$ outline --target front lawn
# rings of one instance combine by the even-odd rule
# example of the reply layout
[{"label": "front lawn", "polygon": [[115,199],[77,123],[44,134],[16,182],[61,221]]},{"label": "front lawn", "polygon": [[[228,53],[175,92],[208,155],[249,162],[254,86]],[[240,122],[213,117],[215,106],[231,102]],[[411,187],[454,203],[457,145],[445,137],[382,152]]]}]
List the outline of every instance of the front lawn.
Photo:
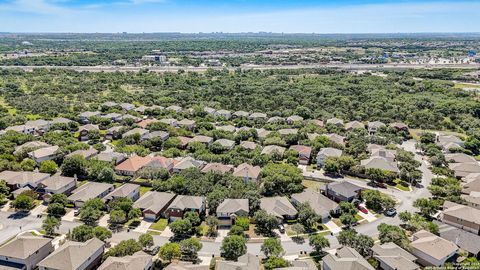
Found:
[{"label": "front lawn", "polygon": [[152,224],[149,228],[150,229],[158,231],[164,231],[168,224],[168,220],[163,218],[161,218],[156,222]]},{"label": "front lawn", "polygon": [[152,189],[151,187],[140,186],[140,196],[141,196]]}]

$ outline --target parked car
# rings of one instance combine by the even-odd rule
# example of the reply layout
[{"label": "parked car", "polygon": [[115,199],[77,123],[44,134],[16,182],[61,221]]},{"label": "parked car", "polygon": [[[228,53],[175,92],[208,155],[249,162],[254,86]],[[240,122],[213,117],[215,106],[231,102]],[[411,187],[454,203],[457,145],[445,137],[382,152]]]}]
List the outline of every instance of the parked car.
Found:
[{"label": "parked car", "polygon": [[285,228],[281,223],[278,227],[281,234],[282,232],[282,234],[285,233]]},{"label": "parked car", "polygon": [[380,188],[387,188],[387,185],[384,183],[380,182],[376,182],[376,186]]},{"label": "parked car", "polygon": [[368,214],[368,209],[367,209],[364,207],[360,205],[358,205],[357,208],[358,210],[365,214]]},{"label": "parked car", "polygon": [[78,216],[80,213],[79,209],[75,209],[74,212],[74,216]]},{"label": "parked car", "polygon": [[387,216],[392,217],[396,215],[397,213],[396,209],[392,208],[388,209],[383,213]]}]

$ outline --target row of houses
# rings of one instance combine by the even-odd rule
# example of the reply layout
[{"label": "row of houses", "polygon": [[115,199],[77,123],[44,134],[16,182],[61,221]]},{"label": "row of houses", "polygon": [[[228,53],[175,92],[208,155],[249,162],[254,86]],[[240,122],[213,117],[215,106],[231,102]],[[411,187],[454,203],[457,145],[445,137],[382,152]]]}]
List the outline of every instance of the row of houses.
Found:
[{"label": "row of houses", "polygon": [[97,269],[102,270],[129,269],[148,270],[153,269],[153,257],[141,251],[137,252],[130,256],[120,257],[108,257],[102,264],[102,258],[105,248],[105,243],[95,238],[83,242],[67,241],[55,249],[52,243],[53,239],[29,235],[20,235],[0,247],[0,269],[14,269],[31,270],[35,269],[44,270],[84,270]]}]

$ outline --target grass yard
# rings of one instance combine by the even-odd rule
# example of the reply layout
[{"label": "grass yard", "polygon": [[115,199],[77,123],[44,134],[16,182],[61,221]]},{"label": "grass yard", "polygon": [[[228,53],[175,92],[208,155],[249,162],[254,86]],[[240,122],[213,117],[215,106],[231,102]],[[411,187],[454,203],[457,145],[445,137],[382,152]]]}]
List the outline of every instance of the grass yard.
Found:
[{"label": "grass yard", "polygon": [[458,132],[450,131],[428,130],[418,129],[410,129],[410,133],[415,140],[419,140],[421,132],[422,133],[428,132],[432,133],[439,132],[440,134],[447,135],[453,135],[461,138],[465,136],[466,135]]},{"label": "grass yard", "polygon": [[310,180],[303,180],[302,183],[302,185],[308,188],[310,188],[317,191],[321,189],[326,184],[323,182],[316,181]]},{"label": "grass yard", "polygon": [[205,222],[202,222],[199,226],[198,231],[201,236],[206,236],[208,232],[208,227]]},{"label": "grass yard", "polygon": [[454,88],[461,88],[459,89],[468,88],[475,88],[480,89],[480,84],[466,83],[455,83]]},{"label": "grass yard", "polygon": [[401,190],[404,191],[409,192],[411,191],[409,186],[407,186],[403,185],[401,180],[400,179],[396,179],[393,181],[396,185],[395,186],[396,188]]},{"label": "grass yard", "polygon": [[148,230],[147,233],[153,236],[160,235],[161,233],[160,232]]},{"label": "grass yard", "polygon": [[149,228],[150,229],[158,231],[164,231],[168,224],[168,220],[166,219],[161,218],[156,222],[152,224]]},{"label": "grass yard", "polygon": [[140,186],[140,196],[141,196],[152,189],[151,187]]}]

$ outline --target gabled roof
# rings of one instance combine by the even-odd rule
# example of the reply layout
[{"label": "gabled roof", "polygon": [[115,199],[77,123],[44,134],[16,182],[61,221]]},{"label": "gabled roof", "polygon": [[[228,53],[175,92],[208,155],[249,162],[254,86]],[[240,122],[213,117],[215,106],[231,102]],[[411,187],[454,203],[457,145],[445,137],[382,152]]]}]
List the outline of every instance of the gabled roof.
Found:
[{"label": "gabled roof", "polygon": [[260,138],[264,138],[268,136],[271,132],[271,131],[266,130],[262,128],[258,129],[255,129],[257,132],[258,137]]},{"label": "gabled roof", "polygon": [[58,175],[54,175],[44,180],[40,183],[46,189],[53,190],[57,190],[64,187],[76,182],[76,179],[71,177],[67,177]]},{"label": "gabled roof", "polygon": [[233,175],[237,177],[248,178],[256,179],[259,177],[261,170],[262,169],[258,166],[253,166],[249,164],[245,163],[242,163],[234,170]]},{"label": "gabled roof", "polygon": [[217,126],[216,129],[219,130],[220,130],[233,133],[234,132],[236,131],[236,127],[232,125],[226,125],[222,126]]},{"label": "gabled roof", "polygon": [[371,129],[376,129],[381,127],[385,127],[386,126],[383,122],[377,121],[371,121],[373,122],[368,122],[368,128]]},{"label": "gabled roof", "polygon": [[280,135],[284,136],[289,135],[293,135],[298,133],[298,129],[281,129],[277,131]]},{"label": "gabled roof", "polygon": [[84,130],[89,131],[99,130],[99,126],[97,125],[90,124],[86,124],[86,125],[81,126],[80,125],[78,130],[80,131]]},{"label": "gabled roof", "polygon": [[161,156],[154,156],[156,157],[151,158],[150,162],[148,162],[145,166],[145,167],[160,168],[166,169],[169,170],[171,169],[174,163],[174,160],[170,158],[168,158]]},{"label": "gabled roof", "polygon": [[327,254],[323,259],[323,264],[328,266],[329,269],[336,270],[374,270],[376,269],[367,262],[357,251],[352,248],[348,247],[343,247],[337,251],[337,255]]},{"label": "gabled roof", "polygon": [[86,150],[77,150],[72,152],[67,155],[66,156],[66,157],[70,157],[76,155],[82,156],[83,158],[87,159],[98,153],[98,151],[94,148],[93,147]]},{"label": "gabled roof", "polygon": [[438,236],[424,230],[421,230],[413,235],[413,242],[410,243],[410,246],[420,251],[437,260],[441,260],[458,250],[458,247],[454,243],[444,239]]},{"label": "gabled roof", "polygon": [[181,170],[187,169],[190,168],[199,168],[199,169],[203,167],[204,163],[203,161],[196,160],[191,157],[186,157],[181,160],[181,161],[174,165],[174,169]]},{"label": "gabled roof", "polygon": [[180,261],[172,261],[169,265],[164,268],[164,270],[210,270],[209,265],[207,265],[193,264],[192,262]]},{"label": "gabled roof", "polygon": [[113,160],[117,160],[117,162],[121,161],[121,160],[125,159],[126,155],[124,153],[112,152],[102,152],[100,153],[94,157],[96,159],[101,161],[112,162]]},{"label": "gabled roof", "polygon": [[394,162],[388,161],[386,158],[378,156],[373,156],[369,158],[364,160],[361,160],[361,166],[363,166],[367,169],[379,169],[398,173],[399,171],[397,164]]},{"label": "gabled roof", "polygon": [[312,149],[310,146],[298,145],[294,145],[290,146],[290,149],[295,151],[299,153],[301,155],[310,156]]},{"label": "gabled roof", "polygon": [[255,112],[251,114],[250,115],[249,117],[253,119],[260,118],[265,118],[268,116],[264,113]]},{"label": "gabled roof", "polygon": [[138,269],[139,270],[143,269],[152,263],[152,256],[147,254],[143,251],[139,251],[130,256],[121,257],[117,257],[109,256],[100,266],[97,270],[134,270]]},{"label": "gabled roof", "polygon": [[186,119],[187,118],[183,119],[177,122],[178,125],[183,126],[187,126],[194,125],[195,123],[195,121],[194,120]]},{"label": "gabled roof", "polygon": [[475,161],[476,162],[462,163],[451,163],[448,165],[450,169],[454,171],[456,177],[462,177],[466,176],[471,173],[480,173],[480,165],[479,163]]},{"label": "gabled roof", "polygon": [[342,155],[343,151],[339,149],[328,147],[326,148],[321,148],[318,153],[317,156],[335,157],[339,157]]},{"label": "gabled roof", "polygon": [[101,114],[101,112],[97,111],[92,112],[90,111],[85,111],[87,112],[83,112],[79,114],[80,117],[89,118],[95,116],[97,116]]},{"label": "gabled roof", "polygon": [[226,139],[219,139],[214,142],[216,144],[218,144],[222,146],[222,147],[229,148],[233,147],[235,145],[235,141],[230,140]]},{"label": "gabled roof", "polygon": [[26,235],[19,235],[14,239],[0,247],[0,256],[4,256],[12,258],[22,259],[26,259],[33,254],[43,247],[47,245],[51,245],[52,239],[42,237]]},{"label": "gabled roof", "polygon": [[67,198],[71,201],[81,201],[85,202],[89,199],[96,198],[108,190],[113,188],[112,184],[96,182],[89,182],[85,184],[72,191],[72,195],[71,195]]},{"label": "gabled roof", "polygon": [[288,116],[287,121],[295,122],[298,122],[303,121],[304,118],[300,116],[296,115],[293,115],[289,117]]},{"label": "gabled roof", "polygon": [[170,105],[172,106],[169,106],[165,109],[168,110],[177,111],[177,112],[182,110],[182,107],[174,105]]},{"label": "gabled roof", "polygon": [[347,181],[343,181],[341,182],[335,182],[327,184],[326,187],[327,188],[332,191],[345,197],[349,198],[357,195],[358,191],[365,189],[361,187]]},{"label": "gabled roof", "polygon": [[271,155],[275,153],[275,152],[281,155],[285,152],[285,148],[280,146],[274,145],[270,145],[266,146],[262,149],[261,154]]},{"label": "gabled roof", "polygon": [[217,109],[217,114],[220,115],[229,115],[232,113],[228,110],[222,109],[218,110]]},{"label": "gabled roof", "polygon": [[449,154],[445,154],[445,161],[455,163],[466,163],[477,162],[475,158],[473,156],[467,155],[463,153],[447,153]]},{"label": "gabled roof", "polygon": [[248,117],[249,115],[249,113],[244,111],[236,111],[232,114],[238,117]]},{"label": "gabled roof", "polygon": [[476,255],[480,253],[480,245],[477,243],[480,243],[480,236],[464,230],[444,223],[436,222],[439,226],[439,233],[440,237],[457,244],[460,248],[469,252]]},{"label": "gabled roof", "polygon": [[191,141],[193,142],[208,143],[206,144],[213,142],[213,138],[208,136],[200,135],[196,135],[198,136],[193,137]]},{"label": "gabled roof", "polygon": [[337,209],[338,204],[320,193],[313,190],[314,189],[307,188],[301,193],[292,194],[291,198],[301,203],[308,203],[313,210],[319,215],[323,218],[323,217],[327,217],[330,215],[330,211]]},{"label": "gabled roof", "polygon": [[149,119],[144,119],[138,123],[136,124],[142,128],[146,128],[149,124],[155,123],[160,121],[159,120],[152,118],[147,118]]},{"label": "gabled roof", "polygon": [[309,120],[309,122],[319,127],[323,127],[324,126],[324,122],[320,120],[316,119],[311,119],[313,120]]},{"label": "gabled roof", "polygon": [[154,213],[158,214],[162,209],[169,205],[169,202],[177,195],[170,193],[152,191],[148,191],[142,196],[134,203],[134,207],[142,209],[143,211],[148,210]]},{"label": "gabled roof", "polygon": [[51,123],[52,124],[67,124],[73,122],[72,120],[66,118],[60,117],[56,117],[58,118],[54,118],[50,121]]},{"label": "gabled roof", "polygon": [[267,123],[274,123],[286,121],[285,120],[283,117],[276,116],[272,116],[274,117],[270,117],[267,121]]},{"label": "gabled roof", "polygon": [[249,212],[249,203],[248,199],[224,199],[218,206],[216,210],[216,214],[223,213],[235,213],[239,211]]},{"label": "gabled roof", "polygon": [[141,139],[145,140],[149,140],[155,138],[167,139],[169,137],[169,133],[164,131],[154,131],[143,135],[141,138]]},{"label": "gabled roof", "polygon": [[240,144],[240,146],[246,149],[254,150],[257,146],[258,145],[254,142],[248,141],[242,141]]},{"label": "gabled roof", "polygon": [[0,180],[3,180],[10,185],[25,185],[29,183],[36,183],[41,181],[49,177],[50,175],[46,173],[33,172],[27,171],[2,171],[4,172],[0,172]]},{"label": "gabled roof", "polygon": [[93,238],[83,243],[80,242],[68,241],[62,245],[56,250],[39,263],[38,262],[38,266],[54,269],[71,270],[77,269],[88,260],[95,260],[92,257],[97,250],[104,248],[104,243],[97,238]]},{"label": "gabled roof", "polygon": [[474,224],[480,225],[480,210],[472,207],[455,203],[447,201],[446,200],[443,206],[444,210],[443,209],[442,215],[447,215],[455,218],[458,220],[470,222]]},{"label": "gabled roof", "polygon": [[145,135],[145,134],[149,133],[149,130],[141,128],[136,128],[132,129],[128,131],[123,134],[123,137],[132,136],[130,135],[139,134],[141,136]]},{"label": "gabled roof", "polygon": [[420,268],[415,262],[417,258],[394,243],[390,241],[389,243],[379,244],[375,244],[372,248],[372,252],[374,253],[374,257],[378,260],[389,266],[391,269],[404,270],[416,270]]},{"label": "gabled roof", "polygon": [[280,218],[283,218],[283,216],[293,216],[297,214],[298,212],[296,209],[290,202],[286,197],[277,196],[275,197],[265,197],[260,199],[260,208],[264,210],[268,213]]},{"label": "gabled roof", "polygon": [[323,134],[323,136],[326,136],[329,140],[338,144],[343,145],[345,144],[345,137],[334,133],[331,133],[327,134]]},{"label": "gabled roof", "polygon": [[356,121],[352,121],[350,122],[349,122],[345,124],[345,128],[346,130],[359,129],[364,129],[365,127],[365,126],[362,122]]},{"label": "gabled roof", "polygon": [[109,200],[113,198],[124,197],[126,197],[133,192],[140,189],[140,186],[136,184],[128,183],[126,183],[118,187],[104,197],[105,200]]},{"label": "gabled roof", "polygon": [[199,196],[194,196],[178,195],[172,202],[169,207],[170,208],[183,210],[188,209],[201,209],[205,202],[205,197]]},{"label": "gabled roof", "polygon": [[221,270],[256,270],[260,269],[261,264],[260,259],[259,257],[249,253],[248,253],[239,257],[237,261],[227,261],[221,260],[217,261],[217,264],[216,269]]},{"label": "gabled roof", "polygon": [[151,157],[132,156],[126,160],[115,167],[115,170],[136,172],[137,171],[146,165],[151,161]]},{"label": "gabled roof", "polygon": [[35,159],[39,159],[44,157],[48,157],[56,154],[56,153],[59,148],[59,146],[55,145],[54,146],[46,147],[38,149],[28,153],[28,155]]},{"label": "gabled roof", "polygon": [[331,118],[326,121],[327,124],[339,125],[343,125],[344,123],[345,122],[341,119],[337,118],[333,117],[335,118]]},{"label": "gabled roof", "polygon": [[30,149],[28,150],[34,149],[38,149],[52,146],[42,141],[29,141],[31,142],[27,142],[19,146],[16,146],[15,149],[14,154],[21,151],[23,149]]},{"label": "gabled roof", "polygon": [[207,163],[203,169],[201,171],[205,173],[210,172],[227,173],[232,171],[233,170],[233,166],[231,165],[227,165],[219,163]]}]

